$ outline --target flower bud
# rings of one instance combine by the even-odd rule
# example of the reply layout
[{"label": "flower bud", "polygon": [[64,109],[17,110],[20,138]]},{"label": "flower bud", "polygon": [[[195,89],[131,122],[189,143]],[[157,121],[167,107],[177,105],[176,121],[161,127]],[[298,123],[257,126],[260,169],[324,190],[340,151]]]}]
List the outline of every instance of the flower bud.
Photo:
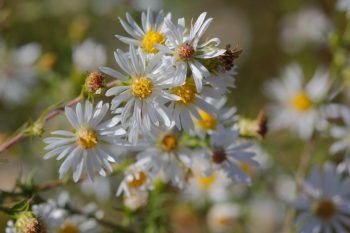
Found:
[{"label": "flower bud", "polygon": [[102,89],[106,86],[105,83],[105,79],[103,75],[101,73],[97,72],[92,72],[87,78],[85,84],[85,88],[88,93],[96,94],[100,94]]},{"label": "flower bud", "polygon": [[23,211],[18,215],[16,223],[16,229],[24,233],[47,233],[45,226],[40,222],[32,212],[28,211]]},{"label": "flower bud", "polygon": [[256,119],[241,118],[238,123],[238,126],[240,130],[240,135],[244,137],[252,137],[260,139],[264,138],[268,130],[267,123],[267,118],[264,112],[260,111]]}]

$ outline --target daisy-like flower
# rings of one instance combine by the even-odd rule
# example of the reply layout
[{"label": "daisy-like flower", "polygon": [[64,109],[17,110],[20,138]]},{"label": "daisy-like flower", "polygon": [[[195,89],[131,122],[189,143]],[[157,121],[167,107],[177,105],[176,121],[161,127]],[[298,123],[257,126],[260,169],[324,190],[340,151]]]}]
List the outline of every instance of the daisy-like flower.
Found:
[{"label": "daisy-like flower", "polygon": [[163,10],[161,10],[154,19],[153,13],[148,8],[147,13],[143,12],[141,17],[142,23],[142,29],[129,14],[130,13],[126,13],[127,22],[119,18],[121,24],[127,33],[131,35],[132,38],[116,35],[116,37],[125,43],[135,46],[141,47],[145,53],[157,53],[158,49],[153,45],[157,44],[164,45],[166,41],[165,29],[164,20],[166,18],[170,19],[171,16],[169,12],[165,17]]},{"label": "daisy-like flower", "polygon": [[216,130],[219,125],[222,125],[229,128],[233,126],[234,123],[238,121],[239,116],[235,115],[237,110],[235,107],[225,108],[224,106],[228,98],[224,97],[220,99],[206,98],[206,101],[211,104],[217,109],[216,113],[212,113],[210,114],[202,110],[199,110],[199,114],[202,119],[194,119],[195,126],[194,130],[194,134],[198,135],[202,140],[207,135],[212,133]]},{"label": "daisy-like flower", "polygon": [[33,43],[27,44],[20,47],[14,50],[9,50],[4,42],[0,40],[0,98],[4,104],[17,104],[22,102],[30,93],[31,88],[37,83],[38,70],[36,69],[35,64],[38,60],[41,54],[41,48],[39,44]]},{"label": "daisy-like flower", "polygon": [[295,203],[295,206],[300,212],[295,224],[300,224],[301,226],[299,233],[318,233],[322,232],[329,233],[333,232],[342,233],[348,232],[348,226],[350,226],[349,207],[350,202],[349,197],[350,191],[348,187],[350,183],[349,178],[344,178],[340,172],[339,172],[334,164],[326,164],[323,169],[323,170],[318,166],[313,167],[310,176],[303,182],[303,191],[302,193]]},{"label": "daisy-like flower", "polygon": [[271,118],[271,129],[276,130],[284,128],[288,128],[298,134],[304,140],[309,139],[312,135],[315,129],[322,129],[326,123],[324,115],[324,107],[327,100],[328,92],[330,88],[330,83],[327,72],[322,69],[318,69],[312,79],[308,83],[304,84],[303,76],[301,67],[295,64],[293,64],[288,66],[283,74],[282,80],[273,80],[268,82],[265,88],[266,95],[275,101],[277,104],[269,106]]},{"label": "daisy-like flower", "polygon": [[90,72],[97,69],[101,66],[105,65],[107,60],[107,56],[105,47],[103,45],[96,43],[91,39],[86,39],[83,43],[74,48],[72,58],[73,56],[73,62],[78,70],[81,72]]},{"label": "daisy-like flower", "polygon": [[118,189],[117,192],[117,196],[122,195],[120,194],[125,193],[126,197],[131,195],[136,193],[134,192],[145,192],[153,189],[152,179],[151,181],[150,176],[141,166],[134,165],[130,165],[125,173],[125,174],[124,178],[120,184]]},{"label": "daisy-like flower", "polygon": [[144,191],[135,191],[133,190],[129,196],[125,195],[123,198],[123,202],[126,207],[132,210],[136,210],[141,207],[145,206],[147,204],[148,196],[148,192]]},{"label": "daisy-like flower", "polygon": [[233,203],[226,202],[228,203],[223,203],[215,204],[215,205],[211,207],[207,215],[207,223],[212,233],[224,233],[231,232],[234,228],[235,224],[237,221],[240,214],[240,210],[238,205],[237,205]]},{"label": "daisy-like flower", "polygon": [[168,41],[164,46],[159,44],[155,45],[160,51],[172,56],[174,64],[176,68],[175,79],[175,83],[182,84],[186,81],[188,66],[190,68],[194,82],[198,92],[202,92],[203,78],[209,77],[210,73],[206,67],[201,63],[201,59],[207,59],[216,57],[224,53],[227,50],[217,48],[221,41],[217,38],[213,38],[201,44],[199,42],[212,21],[212,18],[206,19],[206,12],[203,12],[198,18],[195,23],[191,28],[188,35],[185,26],[185,19],[180,19],[176,25],[168,19],[165,20],[165,24],[168,29],[166,33]]},{"label": "daisy-like flower", "polygon": [[204,176],[202,172],[204,167],[206,164],[204,160],[198,156],[197,157],[198,153],[194,152],[192,157],[196,157],[192,161],[192,172],[190,177],[183,191],[183,198],[190,201],[195,204],[200,205],[206,204],[208,200],[215,202],[220,202],[228,200],[231,193],[229,185],[231,184],[230,180],[221,172],[214,172],[209,176]]},{"label": "daisy-like flower", "polygon": [[109,105],[99,102],[95,108],[93,106],[89,101],[86,101],[84,107],[79,103],[75,106],[75,111],[69,107],[65,107],[65,114],[70,124],[74,127],[73,131],[58,130],[51,133],[58,136],[56,137],[49,137],[44,139],[44,143],[49,144],[44,148],[49,151],[44,157],[45,160],[57,156],[58,160],[65,158],[59,170],[60,178],[64,176],[70,168],[74,168],[73,179],[76,183],[81,176],[85,165],[86,167],[88,179],[93,180],[94,174],[94,168],[98,171],[100,175],[105,176],[106,174],[105,169],[112,173],[112,168],[109,162],[116,162],[120,160],[119,156],[114,153],[110,148],[113,144],[116,137],[126,134],[125,131],[118,126],[114,126],[110,120],[104,120],[109,110]]},{"label": "daisy-like flower", "polygon": [[215,133],[211,134],[210,141],[210,148],[204,149],[203,153],[202,155],[206,162],[206,164],[203,169],[203,175],[210,176],[213,172],[218,171],[222,172],[229,178],[233,181],[240,182],[250,185],[251,179],[243,170],[242,165],[245,164],[252,166],[257,166],[260,164],[254,160],[255,153],[247,150],[251,147],[252,143],[239,143],[239,131],[234,130],[230,129],[226,129],[219,125]]},{"label": "daisy-like flower", "polygon": [[176,101],[172,101],[169,106],[172,111],[173,120],[180,131],[181,129],[187,132],[194,129],[194,119],[203,120],[199,112],[204,112],[210,114],[214,114],[216,111],[215,107],[208,103],[203,99],[203,96],[208,96],[206,93],[210,91],[206,88],[200,93],[198,93],[193,79],[188,78],[183,85],[171,88],[171,92],[176,95],[180,97],[180,99]]},{"label": "daisy-like flower", "polygon": [[191,150],[188,148],[180,141],[179,136],[172,132],[166,132],[164,133],[160,133],[157,138],[150,142],[150,146],[141,152],[137,156],[137,160],[136,165],[141,167],[154,179],[159,176],[164,182],[171,180],[172,184],[181,188],[183,187],[185,175],[185,168],[189,168],[191,164],[191,161],[189,157],[191,154]]},{"label": "daisy-like flower", "polygon": [[[177,101],[181,98],[169,92],[171,91],[168,89],[174,85],[170,79],[172,70],[168,68],[165,71],[161,61],[162,57],[160,53],[148,60],[145,55],[140,49],[136,50],[132,45],[128,54],[119,50],[115,53],[115,57],[118,64],[125,74],[119,72],[105,67],[101,68],[101,71],[123,82],[123,84],[110,88],[106,93],[107,96],[115,96],[112,100],[112,109],[116,112],[120,112],[121,123],[128,128],[128,136],[129,142],[137,142],[139,135],[138,131],[147,132],[151,132],[152,125],[158,127],[164,124],[169,127],[171,123],[168,110],[163,104],[171,100]],[[118,108],[123,102],[126,105],[118,109]]]}]

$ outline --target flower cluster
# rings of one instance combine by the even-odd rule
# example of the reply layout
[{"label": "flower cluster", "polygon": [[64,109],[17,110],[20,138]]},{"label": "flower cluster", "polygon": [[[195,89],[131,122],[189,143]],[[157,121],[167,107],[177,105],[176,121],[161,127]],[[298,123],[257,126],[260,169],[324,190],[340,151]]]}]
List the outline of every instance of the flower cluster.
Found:
[{"label": "flower cluster", "polygon": [[[235,72],[234,60],[239,56],[240,51],[220,48],[220,40],[216,38],[205,38],[204,35],[213,19],[202,13],[194,23],[188,28],[183,18],[173,21],[170,14],[165,14],[161,10],[156,16],[149,10],[141,15],[141,26],[127,13],[126,20],[120,19],[121,24],[129,36],[116,36],[120,40],[130,46],[127,52],[117,49],[114,54],[119,68],[100,67],[100,71],[110,77],[116,79],[116,84],[105,91],[105,98],[95,105],[88,100],[73,107],[66,107],[65,115],[74,129],[70,131],[60,130],[52,132],[55,136],[44,139],[48,152],[43,158],[48,159],[52,157],[64,160],[59,170],[62,179],[71,168],[73,172],[73,180],[77,182],[86,168],[88,179],[93,180],[95,171],[103,176],[110,172],[122,162],[126,162],[125,175],[117,191],[118,195],[124,193],[127,198],[144,197],[153,188],[156,181],[170,182],[173,186],[181,188],[188,184],[189,177],[194,174],[209,178],[217,173],[234,182],[251,183],[250,176],[243,171],[243,166],[257,166],[258,164],[254,159],[255,154],[248,149],[253,145],[241,137],[237,121],[236,108],[225,107],[227,95],[234,86]],[[201,167],[194,160],[200,160]]]}]

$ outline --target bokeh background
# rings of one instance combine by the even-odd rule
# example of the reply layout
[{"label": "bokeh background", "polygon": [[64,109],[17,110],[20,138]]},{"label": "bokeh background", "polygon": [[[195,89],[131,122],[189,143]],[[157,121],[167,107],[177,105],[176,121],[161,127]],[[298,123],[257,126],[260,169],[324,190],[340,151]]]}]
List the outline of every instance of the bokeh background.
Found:
[{"label": "bokeh background", "polygon": [[[49,107],[72,99],[79,94],[87,74],[102,65],[117,67],[113,57],[114,50],[118,48],[127,49],[126,45],[118,41],[114,36],[125,34],[116,17],[124,18],[126,12],[130,12],[136,20],[140,20],[140,11],[150,8],[154,10],[163,9],[172,13],[173,18],[186,17],[186,19],[196,18],[204,10],[214,21],[206,34],[221,38],[223,47],[229,44],[244,51],[236,63],[238,72],[236,83],[237,87],[229,98],[229,103],[238,107],[239,114],[249,117],[255,117],[259,111],[265,107],[267,101],[263,93],[263,83],[269,79],[278,77],[285,65],[294,62],[301,63],[307,79],[312,76],[317,66],[330,64],[331,54],[327,48],[328,34],[342,19],[334,10],[335,0],[266,0],[262,1],[246,0],[93,0],[0,0],[0,143],[17,130],[25,121],[37,119],[43,111]],[[278,184],[275,174],[282,170],[287,178],[292,178],[301,149],[300,141],[292,135],[283,132],[278,135],[268,135],[261,145],[273,162],[273,170],[253,178],[253,187],[247,191],[249,197],[255,195],[253,200],[239,199],[243,208],[252,205],[257,208],[255,212],[273,212],[271,232],[278,232],[280,222],[285,210],[285,206],[268,205],[279,198],[277,188],[288,190],[287,181]],[[54,161],[42,161],[43,145],[40,138],[33,137],[25,140],[0,156],[0,189],[11,190],[18,178],[33,176],[38,183],[57,179],[58,163]],[[109,206],[122,206],[120,199],[114,197],[118,182],[118,177],[109,180],[100,190],[100,198],[89,194],[88,188],[79,186],[68,186],[68,191],[82,203],[93,200],[103,209]],[[177,232],[181,232],[181,224],[193,228],[192,232],[207,232],[206,227],[201,224],[205,211],[201,212],[197,216],[185,203],[177,206],[171,218],[180,226]],[[47,131],[64,125],[64,118],[60,116],[46,126]],[[236,232],[247,232],[246,224],[243,220],[237,224]],[[321,152],[313,159],[322,160],[327,154],[320,153],[326,149],[319,146],[315,153]],[[8,216],[0,214],[0,229],[4,228]],[[118,214],[106,208],[105,212],[112,219],[117,218]],[[48,196],[57,194],[60,189],[44,194]]]}]

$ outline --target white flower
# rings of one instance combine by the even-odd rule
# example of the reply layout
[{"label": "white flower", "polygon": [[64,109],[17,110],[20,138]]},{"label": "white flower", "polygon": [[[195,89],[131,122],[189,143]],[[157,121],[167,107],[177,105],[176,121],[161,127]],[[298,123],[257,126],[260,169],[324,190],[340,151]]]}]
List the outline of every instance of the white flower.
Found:
[{"label": "white flower", "polygon": [[347,17],[350,17],[350,0],[337,0],[336,7],[339,11],[346,11]]},{"label": "white flower", "polygon": [[119,19],[122,25],[126,32],[134,38],[132,38],[116,35],[118,39],[125,43],[135,46],[141,47],[145,53],[157,53],[158,49],[153,45],[158,44],[165,44],[166,39],[164,22],[165,18],[170,19],[171,15],[167,13],[166,17],[161,9],[157,15],[155,19],[149,7],[147,13],[143,12],[141,17],[142,23],[142,29],[129,14],[130,13],[126,13],[127,22],[126,22],[120,18]]},{"label": "white flower", "polygon": [[81,72],[89,72],[93,71],[106,64],[107,59],[106,50],[104,46],[100,44],[96,43],[91,39],[86,39],[86,40],[76,47],[74,48],[73,53],[73,62],[77,69]]},{"label": "white flower", "polygon": [[349,200],[350,188],[349,190],[350,179],[346,177],[344,178],[340,172],[336,168],[335,164],[326,164],[322,171],[319,166],[313,167],[310,176],[303,182],[303,192],[295,203],[295,207],[301,212],[296,220],[296,224],[302,224],[299,233],[307,233],[311,232],[315,233],[322,232],[331,232],[344,233],[349,232],[345,226],[349,226],[350,222],[349,211],[350,213],[350,204]]},{"label": "white flower", "polygon": [[23,102],[30,93],[33,90],[31,89],[37,81],[37,77],[38,73],[35,67],[35,63],[38,59],[41,53],[41,48],[38,44],[34,43],[27,44],[20,47],[10,52],[6,47],[5,43],[0,40],[0,98],[3,100],[4,104],[15,104]]},{"label": "white flower", "polygon": [[210,114],[202,110],[199,110],[200,119],[194,119],[195,126],[194,130],[194,134],[199,136],[202,139],[204,139],[206,135],[213,133],[217,128],[219,124],[228,128],[232,127],[234,123],[238,120],[239,116],[235,115],[237,110],[235,107],[228,108],[224,107],[227,100],[226,96],[219,99],[206,98],[206,102],[210,103],[217,109],[216,113],[212,113]]},{"label": "white flower", "polygon": [[341,108],[340,113],[342,119],[345,124],[345,126],[339,126],[335,125],[331,127],[330,132],[331,136],[334,138],[339,140],[331,145],[330,149],[330,153],[332,154],[336,154],[342,151],[344,151],[346,156],[350,155],[350,109],[345,106]]},{"label": "white flower", "polygon": [[185,26],[185,21],[183,18],[178,20],[178,24],[174,25],[169,19],[164,20],[168,30],[166,31],[167,41],[166,45],[154,45],[161,51],[172,56],[176,70],[174,82],[178,84],[183,84],[186,80],[188,66],[192,73],[191,75],[195,83],[198,92],[202,92],[203,78],[209,78],[210,73],[204,65],[200,61],[200,59],[207,59],[216,57],[224,53],[226,50],[217,48],[220,42],[218,38],[213,38],[199,45],[199,42],[212,21],[212,18],[205,20],[206,12],[205,12],[200,15],[195,23],[191,28],[188,35]]},{"label": "white flower", "polygon": [[227,233],[232,232],[232,229],[234,229],[235,224],[238,219],[240,212],[239,206],[233,203],[227,203],[223,203],[215,204],[215,205],[211,207],[207,215],[207,221],[210,231],[214,233]]},{"label": "white flower", "polygon": [[9,220],[6,225],[5,232],[6,233],[22,233],[21,231],[17,231],[16,228],[15,224],[13,220]]},{"label": "white flower", "polygon": [[171,90],[172,93],[180,97],[180,100],[170,102],[169,109],[173,110],[172,111],[172,118],[176,125],[179,130],[183,130],[187,132],[194,129],[194,119],[198,119],[201,120],[202,118],[200,114],[201,111],[210,114],[214,114],[216,111],[215,107],[210,104],[204,100],[204,97],[208,97],[207,92],[208,94],[210,88],[204,87],[203,91],[200,93],[197,92],[194,81],[191,79],[187,79],[185,83],[181,86],[173,87]]},{"label": "white flower", "polygon": [[[171,79],[171,69],[164,70],[161,61],[161,53],[148,60],[143,52],[139,48],[136,52],[135,47],[131,46],[129,53],[124,53],[118,49],[115,56],[117,62],[124,74],[106,67],[101,68],[101,71],[123,82],[122,84],[111,88],[106,92],[106,96],[115,96],[112,101],[112,110],[119,111],[122,125],[128,127],[128,136],[129,142],[137,142],[139,131],[149,133],[151,130],[152,126],[160,126],[164,124],[169,127],[171,123],[168,111],[164,104],[170,100],[179,100],[179,97],[170,93],[168,89],[173,86]],[[119,109],[117,109],[124,101],[125,105]]]},{"label": "white flower", "polygon": [[74,128],[74,131],[57,130],[51,133],[59,137],[53,137],[45,138],[44,141],[48,145],[44,148],[49,151],[44,157],[45,160],[57,156],[58,160],[65,158],[59,170],[61,179],[71,167],[74,169],[73,175],[73,179],[76,183],[79,179],[85,166],[90,180],[93,180],[94,174],[94,168],[98,171],[100,175],[105,176],[105,169],[112,173],[112,166],[108,163],[119,161],[119,157],[109,148],[113,143],[113,140],[117,137],[124,134],[124,130],[117,127],[111,127],[112,124],[110,120],[103,121],[109,110],[109,105],[99,102],[94,109],[92,104],[88,101],[85,102],[85,107],[83,108],[81,102],[76,105],[75,112],[72,108],[66,107],[65,112],[67,119]]},{"label": "white flower", "polygon": [[147,204],[148,196],[148,192],[146,191],[135,191],[133,190],[130,195],[125,195],[123,198],[124,205],[128,208],[132,210],[136,210],[141,207],[145,206]]},{"label": "white flower", "polygon": [[98,201],[102,202],[106,202],[110,199],[111,195],[111,187],[109,179],[105,177],[97,177],[94,182],[90,182],[89,180],[85,180],[85,181],[81,183],[81,190],[84,195],[93,196],[95,196]]},{"label": "white flower", "polygon": [[50,232],[54,231],[63,224],[65,218],[67,214],[65,209],[59,208],[54,200],[48,200],[47,202],[35,205],[32,206],[32,211],[35,215],[44,225],[47,231]]},{"label": "white flower", "polygon": [[136,164],[129,166],[125,172],[124,178],[120,184],[118,189],[117,192],[117,196],[121,195],[124,192],[126,196],[137,195],[134,193],[139,192],[145,192],[153,189],[153,186],[152,181],[150,175],[141,167]]},{"label": "white flower", "polygon": [[181,188],[183,187],[185,175],[185,168],[190,167],[191,161],[189,157],[191,154],[191,150],[184,145],[180,140],[179,136],[174,133],[170,132],[166,132],[158,135],[157,139],[149,139],[153,141],[151,141],[149,146],[137,155],[137,160],[136,165],[141,167],[151,175],[153,179],[159,176],[166,183],[169,179],[172,184]]},{"label": "white flower", "polygon": [[211,77],[206,79],[209,85],[213,87],[215,92],[217,96],[221,97],[229,93],[231,88],[232,89],[235,88],[235,76],[237,73],[234,67],[231,70],[227,71],[221,71],[215,74],[211,74],[213,75]]},{"label": "white flower", "polygon": [[269,106],[269,109],[271,117],[271,123],[270,125],[272,130],[278,130],[284,128],[288,128],[298,134],[300,138],[305,140],[311,137],[315,128],[322,129],[326,124],[323,108],[325,104],[328,92],[330,88],[330,83],[327,72],[322,69],[318,69],[312,79],[308,83],[304,84],[303,76],[301,67],[295,64],[290,64],[285,70],[281,80],[275,80],[269,81],[265,87],[265,91],[266,95],[275,101],[276,105]]},{"label": "white flower", "polygon": [[203,156],[207,163],[202,173],[206,176],[212,175],[211,174],[216,171],[221,171],[229,178],[233,181],[241,182],[247,184],[251,184],[251,178],[244,172],[242,170],[241,166],[245,164],[255,166],[259,165],[253,158],[256,154],[247,150],[251,145],[251,143],[239,143],[239,132],[230,129],[226,129],[219,125],[216,132],[212,133],[210,139],[210,148],[204,149]]},{"label": "white flower", "polygon": [[213,202],[220,202],[227,201],[232,193],[230,187],[231,183],[229,179],[221,171],[214,172],[209,176],[205,176],[201,173],[206,164],[201,157],[197,155],[199,154],[195,152],[191,154],[193,158],[192,163],[192,175],[189,179],[183,191],[183,198],[190,201],[195,204],[202,205],[207,204],[208,199]]},{"label": "white flower", "polygon": [[326,16],[320,9],[313,7],[306,7],[308,8],[303,8],[296,12],[292,14],[288,15],[283,19],[281,27],[281,34],[280,36],[282,48],[287,52],[293,53],[299,51],[305,44],[309,44],[314,46],[318,46],[326,44],[327,40],[327,35],[330,31],[332,26],[330,20]]}]

